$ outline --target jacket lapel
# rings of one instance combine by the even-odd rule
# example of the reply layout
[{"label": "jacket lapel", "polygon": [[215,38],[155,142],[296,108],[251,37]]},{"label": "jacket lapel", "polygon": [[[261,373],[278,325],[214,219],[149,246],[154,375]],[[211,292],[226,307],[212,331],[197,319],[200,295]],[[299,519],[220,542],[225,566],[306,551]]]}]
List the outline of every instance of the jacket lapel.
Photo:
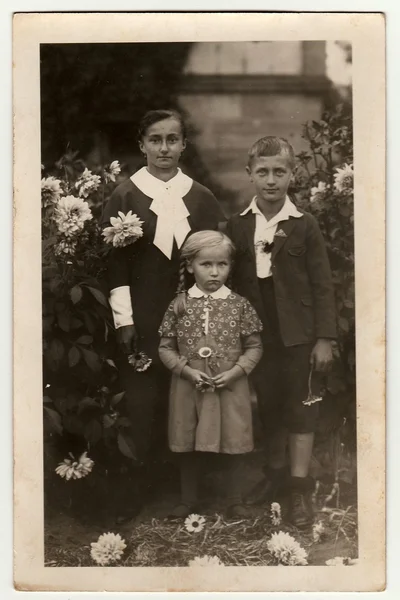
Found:
[{"label": "jacket lapel", "polygon": [[272,250],[271,257],[271,261],[275,261],[274,260],[276,256],[283,246],[292,232],[295,226],[296,222],[296,218],[292,217],[287,220],[280,222],[277,227],[277,232],[282,231],[284,235],[276,235],[275,233],[274,240],[274,246]]},{"label": "jacket lapel", "polygon": [[246,244],[246,248],[248,248],[252,254],[255,260],[255,249],[254,244],[255,224],[256,226],[255,218],[255,214],[250,211],[247,214],[242,216],[243,221],[245,238]]}]

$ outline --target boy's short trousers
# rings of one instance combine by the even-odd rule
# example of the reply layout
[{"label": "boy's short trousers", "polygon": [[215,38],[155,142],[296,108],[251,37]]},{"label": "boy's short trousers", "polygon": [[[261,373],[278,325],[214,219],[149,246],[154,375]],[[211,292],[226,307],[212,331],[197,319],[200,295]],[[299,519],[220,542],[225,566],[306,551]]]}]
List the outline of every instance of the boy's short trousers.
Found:
[{"label": "boy's short trousers", "polygon": [[[253,373],[252,378],[256,393],[260,419],[266,432],[273,431],[283,426],[288,428],[290,433],[310,433],[316,430],[319,409],[318,402],[307,407],[302,403],[308,396],[308,383],[310,371],[310,355],[314,344],[305,344],[289,347],[284,346],[280,336],[278,320],[272,278],[258,279],[266,313],[269,317],[269,329],[272,333],[272,339],[264,340],[264,350],[263,357]],[[316,372],[312,378],[313,393],[318,393],[319,377]]]}]

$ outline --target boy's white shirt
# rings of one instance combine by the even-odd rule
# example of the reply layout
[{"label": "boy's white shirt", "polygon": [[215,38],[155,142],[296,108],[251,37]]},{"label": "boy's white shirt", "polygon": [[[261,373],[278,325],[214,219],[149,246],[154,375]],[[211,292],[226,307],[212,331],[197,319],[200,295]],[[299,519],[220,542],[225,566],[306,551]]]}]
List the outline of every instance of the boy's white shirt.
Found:
[{"label": "boy's white shirt", "polygon": [[256,215],[256,223],[254,237],[254,242],[256,258],[257,278],[266,278],[271,276],[271,253],[264,252],[263,247],[263,242],[272,243],[277,231],[277,227],[280,222],[288,220],[291,217],[299,218],[303,216],[297,209],[287,195],[284,204],[281,210],[271,219],[267,220],[259,208],[256,201],[257,197],[255,196],[250,204],[240,215],[245,215],[250,211]]},{"label": "boy's white shirt", "polygon": [[[193,179],[184,174],[178,167],[178,172],[169,182],[164,182],[150,174],[145,166],[129,178],[146,195],[153,200],[149,208],[157,215],[156,231],[153,243],[171,260],[174,238],[179,249],[180,248],[191,229],[187,218],[190,214],[182,198],[189,192],[193,184]],[[131,293],[129,286],[121,286],[111,290],[109,300],[112,311],[115,328],[134,324],[133,317]]]},{"label": "boy's white shirt", "polygon": [[228,298],[231,293],[231,291],[227,286],[223,285],[217,290],[215,292],[208,294],[204,292],[195,284],[188,290],[188,295],[192,298],[211,297],[215,299],[224,299]]}]

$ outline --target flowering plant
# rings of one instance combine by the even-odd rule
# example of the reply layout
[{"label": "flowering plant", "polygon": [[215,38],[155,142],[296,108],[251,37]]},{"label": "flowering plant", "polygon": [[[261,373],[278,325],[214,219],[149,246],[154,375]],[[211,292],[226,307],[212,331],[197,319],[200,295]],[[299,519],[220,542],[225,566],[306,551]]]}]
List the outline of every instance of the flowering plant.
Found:
[{"label": "flowering plant", "polygon": [[[51,436],[64,437],[71,435],[82,439],[82,445],[91,448],[99,444],[106,447],[108,459],[117,465],[115,458],[122,455],[131,460],[136,459],[136,447],[130,432],[131,424],[127,416],[123,400],[125,393],[120,391],[117,366],[113,360],[116,348],[115,332],[104,279],[106,260],[109,247],[104,241],[98,221],[103,207],[115,186],[120,170],[119,161],[113,161],[110,165],[93,172],[79,159],[76,152],[69,152],[58,161],[51,170],[43,167],[41,186],[42,204],[42,248],[43,346],[44,419],[46,440]],[[86,477],[94,463],[84,454],[77,460],[71,455],[56,467],[56,473],[67,480]],[[139,357],[137,370],[145,370],[149,365],[149,360]]]},{"label": "flowering plant", "polygon": [[70,459],[64,459],[55,470],[59,475],[67,480],[74,479],[80,479],[88,475],[92,470],[94,463],[94,461],[87,457],[87,452],[84,452],[76,462],[73,454],[69,452]]},{"label": "flowering plant", "polygon": [[119,534],[109,533],[101,534],[97,542],[91,542],[91,557],[98,565],[104,566],[117,561],[120,560],[126,547],[126,544]]},{"label": "flowering plant", "polygon": [[306,551],[300,545],[291,535],[286,532],[279,531],[278,533],[273,533],[270,540],[267,543],[268,550],[276,560],[278,564],[281,564],[291,566],[300,566],[308,564]]},{"label": "flowering plant", "polygon": [[126,215],[120,211],[118,213],[119,217],[111,217],[110,221],[111,226],[104,229],[102,233],[105,239],[105,241],[111,244],[115,247],[124,247],[133,243],[143,235],[142,224],[144,223],[130,210]]},{"label": "flowering plant", "polygon": [[[354,470],[356,446],[355,391],[355,289],[354,266],[354,189],[352,115],[342,104],[333,111],[324,113],[321,120],[306,123],[303,128],[303,137],[309,148],[299,154],[293,189],[297,206],[314,215],[318,222],[325,240],[331,267],[335,292],[338,339],[333,346],[334,362],[325,382],[325,389],[314,396],[311,392],[305,402],[319,401],[324,395],[319,424],[321,439],[317,437],[316,450],[321,450],[317,460],[328,470],[333,469],[336,479],[347,476],[351,478]],[[324,459],[327,454],[330,460]]]}]

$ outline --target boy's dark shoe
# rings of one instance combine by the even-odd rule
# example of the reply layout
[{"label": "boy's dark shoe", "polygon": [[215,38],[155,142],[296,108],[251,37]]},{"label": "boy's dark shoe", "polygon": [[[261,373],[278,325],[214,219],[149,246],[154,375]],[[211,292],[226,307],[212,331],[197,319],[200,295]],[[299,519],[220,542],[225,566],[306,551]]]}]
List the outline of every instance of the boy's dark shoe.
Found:
[{"label": "boy's dark shoe", "polygon": [[274,501],[278,493],[285,485],[287,474],[287,468],[285,467],[280,469],[264,468],[265,476],[259,483],[258,482],[245,498],[245,503],[250,506],[255,505],[259,505],[268,502]]},{"label": "boy's dark shoe", "polygon": [[290,480],[291,487],[289,501],[289,510],[288,519],[291,524],[299,529],[303,530],[309,528],[313,524],[314,518],[314,513],[312,505],[311,496],[313,488],[313,480],[307,476],[307,478],[291,477]]}]

